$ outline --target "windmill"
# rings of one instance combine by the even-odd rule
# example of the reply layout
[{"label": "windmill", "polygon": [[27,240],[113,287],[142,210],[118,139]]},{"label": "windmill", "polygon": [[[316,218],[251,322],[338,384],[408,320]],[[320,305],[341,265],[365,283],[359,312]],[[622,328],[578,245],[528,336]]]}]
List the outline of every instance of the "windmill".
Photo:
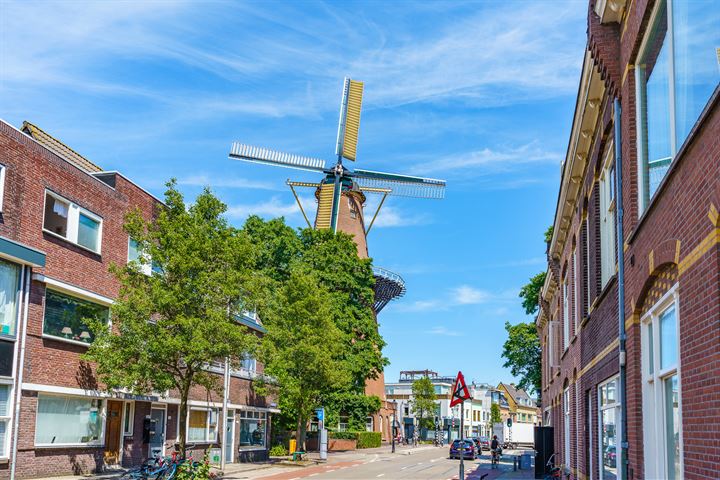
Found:
[{"label": "windmill", "polygon": [[[444,198],[445,181],[436,179],[359,169],[347,169],[342,160],[356,161],[363,91],[363,83],[345,77],[335,153],[337,162],[330,166],[322,159],[276,151],[272,149],[256,147],[236,142],[232,144],[229,158],[263,164],[297,169],[323,174],[319,183],[287,181],[308,225],[312,227],[295,189],[299,187],[315,188],[315,194],[318,204],[314,226],[318,229],[330,228],[335,232],[339,230],[353,235],[360,257],[367,257],[367,237],[387,197],[392,196],[438,199]],[[373,267],[376,280],[374,309],[376,314],[391,300],[405,294],[405,283],[399,275],[378,267]],[[382,195],[370,222],[366,228],[363,209],[367,193]]]}]

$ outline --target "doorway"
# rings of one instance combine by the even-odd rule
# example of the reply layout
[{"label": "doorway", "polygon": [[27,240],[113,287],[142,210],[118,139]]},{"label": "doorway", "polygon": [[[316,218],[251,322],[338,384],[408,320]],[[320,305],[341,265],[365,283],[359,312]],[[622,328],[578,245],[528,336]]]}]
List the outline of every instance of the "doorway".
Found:
[{"label": "doorway", "polygon": [[234,445],[235,441],[234,428],[235,423],[234,410],[227,410],[227,417],[225,421],[225,435],[224,439],[225,457],[227,463],[234,463]]},{"label": "doorway", "polygon": [[149,458],[153,458],[157,455],[163,456],[165,453],[165,448],[166,408],[160,408],[152,407],[151,412],[151,419],[155,421],[155,428],[154,433],[149,436]]},{"label": "doorway", "polygon": [[123,401],[108,400],[107,405],[106,427],[104,460],[106,465],[116,465],[120,463],[122,430],[121,429],[121,423],[123,407]]}]

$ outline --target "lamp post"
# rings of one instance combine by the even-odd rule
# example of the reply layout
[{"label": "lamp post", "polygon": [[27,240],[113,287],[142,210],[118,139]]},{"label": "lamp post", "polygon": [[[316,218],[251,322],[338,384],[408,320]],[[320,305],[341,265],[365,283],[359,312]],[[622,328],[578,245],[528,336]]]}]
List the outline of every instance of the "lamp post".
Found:
[{"label": "lamp post", "polygon": [[397,400],[394,399],[392,403],[393,403],[394,410],[393,417],[393,423],[391,427],[392,443],[392,453],[395,453],[395,441],[396,435],[397,413]]}]

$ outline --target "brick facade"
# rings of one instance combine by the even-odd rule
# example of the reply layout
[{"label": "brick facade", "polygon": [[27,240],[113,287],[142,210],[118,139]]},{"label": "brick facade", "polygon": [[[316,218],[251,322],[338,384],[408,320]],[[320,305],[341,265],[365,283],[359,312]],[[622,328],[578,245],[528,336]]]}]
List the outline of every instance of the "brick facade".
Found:
[{"label": "brick facade", "polygon": [[[605,2],[591,0],[588,13],[588,45],[567,157],[564,163],[552,242],[548,246],[548,274],[543,290],[537,325],[543,351],[542,404],[546,422],[554,427],[555,450],[568,475],[578,479],[600,478],[601,467],[621,475],[620,445],[616,444],[617,464],[601,455],[598,386],[619,374],[618,269],[602,285],[601,218],[601,178],[606,149],[615,139],[613,101],[618,97],[621,108],[620,116],[622,175],[624,277],[627,385],[625,402],[628,448],[627,479],[655,478],[645,470],[662,455],[643,431],[654,419],[649,417],[642,358],[648,357],[648,341],[641,338],[644,315],[673,287],[677,295],[679,400],[682,473],[686,479],[719,478],[720,446],[714,439],[720,432],[720,334],[717,327],[720,316],[720,140],[720,89],[716,88],[683,145],[679,145],[665,176],[643,212],[640,205],[637,100],[634,68],[657,2],[641,0],[612,3],[621,7],[617,21],[602,21],[595,8],[602,12]],[[578,332],[571,321],[569,347],[563,348],[563,279],[569,278],[571,320],[575,301],[573,294],[576,278],[581,319]],[[569,452],[565,451],[565,411],[562,394],[566,387],[570,392]],[[587,250],[577,268],[583,276],[572,275],[572,257],[576,245]],[[612,245],[616,263],[618,258],[616,245]]]},{"label": "brick facade", "polygon": [[[45,253],[45,266],[25,265],[22,271],[30,276],[27,307],[22,301],[17,311],[27,314],[24,357],[20,358],[19,347],[14,354],[15,372],[7,381],[13,383],[13,398],[17,392],[20,363],[23,363],[16,469],[16,478],[86,473],[105,469],[105,446],[40,447],[35,445],[36,415],[39,395],[50,394],[84,398],[100,398],[106,395],[94,374],[94,366],[80,359],[86,348],[82,344],[43,334],[47,287],[70,293],[85,292],[86,296],[113,299],[118,293],[119,284],[108,270],[111,264],[123,265],[128,259],[128,236],[123,230],[124,214],[137,207],[148,220],[163,206],[159,201],[118,173],[110,172],[94,175],[66,158],[61,157],[28,135],[0,121],[0,161],[5,171],[0,238]],[[102,219],[100,253],[96,253],[43,230],[46,190],[59,195]],[[166,409],[165,448],[171,450],[177,437],[178,396],[172,391],[167,397],[155,396],[140,398],[117,393],[112,396],[124,402],[134,402],[133,435],[121,435],[122,464],[127,466],[139,463],[149,456],[148,444],[143,440],[143,424],[154,406]],[[232,376],[228,403],[236,412],[247,411],[265,412],[268,427],[271,412],[277,411],[269,400],[254,394],[252,376],[237,373]],[[191,406],[222,407],[222,395],[195,388],[191,393]],[[239,418],[235,418],[235,460],[265,457],[266,448],[251,452],[239,449]],[[7,453],[10,461],[0,462],[0,477],[9,476],[15,432],[9,424]],[[226,420],[218,418],[218,441],[212,446],[221,447]],[[22,332],[18,331],[12,342],[16,346],[22,343]],[[18,260],[0,251],[0,256],[11,262]],[[206,448],[209,444],[200,444],[198,448]]]}]

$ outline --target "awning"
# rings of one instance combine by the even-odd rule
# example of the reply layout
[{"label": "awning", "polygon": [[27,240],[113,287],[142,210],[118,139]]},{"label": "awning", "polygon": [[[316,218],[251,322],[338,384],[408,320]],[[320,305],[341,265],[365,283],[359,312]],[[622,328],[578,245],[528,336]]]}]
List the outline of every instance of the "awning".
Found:
[{"label": "awning", "polygon": [[37,267],[45,267],[46,259],[46,254],[40,251],[9,239],[0,236],[0,256],[1,256],[20,263]]}]

